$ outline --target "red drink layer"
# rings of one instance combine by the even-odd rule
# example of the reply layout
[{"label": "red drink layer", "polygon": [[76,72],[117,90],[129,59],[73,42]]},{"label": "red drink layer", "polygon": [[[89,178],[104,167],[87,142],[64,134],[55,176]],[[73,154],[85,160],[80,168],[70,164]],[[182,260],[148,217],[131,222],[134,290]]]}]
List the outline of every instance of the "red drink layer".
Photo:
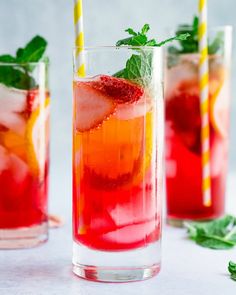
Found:
[{"label": "red drink layer", "polygon": [[75,115],[74,126],[73,199],[74,237],[75,241],[94,249],[110,251],[119,251],[143,247],[158,240],[160,236],[160,215],[158,201],[156,197],[157,184],[155,179],[156,159],[154,131],[154,124],[155,116],[152,100],[142,88],[125,80],[106,76],[98,76],[85,82],[74,82],[74,107]]},{"label": "red drink layer", "polygon": [[40,224],[47,220],[47,202],[48,180],[48,132],[49,98],[44,94],[40,94],[38,89],[27,91],[13,89],[0,85],[0,229],[16,229]]},{"label": "red drink layer", "polygon": [[201,132],[200,99],[198,72],[198,56],[193,54],[181,56],[176,65],[168,69],[167,76],[166,103],[166,164],[167,178],[166,182],[167,188],[167,210],[168,218],[177,219],[190,219],[194,220],[203,219],[209,219],[219,217],[224,214],[225,200],[225,193],[228,151],[229,95],[228,74],[221,57],[217,56],[212,56],[209,63],[210,69],[209,97],[210,139],[210,159],[211,181],[211,195],[212,203],[210,207],[206,207],[203,203],[202,184],[202,163],[201,140],[200,136]]}]

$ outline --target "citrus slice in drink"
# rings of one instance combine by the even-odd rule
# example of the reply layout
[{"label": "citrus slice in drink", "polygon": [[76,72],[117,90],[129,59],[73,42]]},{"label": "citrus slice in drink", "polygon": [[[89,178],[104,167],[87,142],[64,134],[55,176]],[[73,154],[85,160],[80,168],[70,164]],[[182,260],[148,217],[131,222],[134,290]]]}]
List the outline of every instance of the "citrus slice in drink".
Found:
[{"label": "citrus slice in drink", "polygon": [[223,137],[227,136],[228,123],[228,119],[229,99],[226,89],[227,87],[225,74],[223,78],[223,76],[216,78],[210,80],[210,121],[214,129],[217,133]]},{"label": "citrus slice in drink", "polygon": [[28,150],[27,151],[28,161],[31,171],[38,176],[43,169],[45,164],[46,156],[46,148],[49,138],[49,104],[50,100],[48,96],[45,100],[44,105],[38,106],[31,114],[26,127],[26,137]]},{"label": "citrus slice in drink", "polygon": [[24,136],[20,135],[17,133],[11,130],[7,130],[7,131],[0,133],[0,138],[2,138],[3,145],[4,145],[6,149],[20,158],[24,161],[28,160],[27,159],[26,150],[26,142]]}]

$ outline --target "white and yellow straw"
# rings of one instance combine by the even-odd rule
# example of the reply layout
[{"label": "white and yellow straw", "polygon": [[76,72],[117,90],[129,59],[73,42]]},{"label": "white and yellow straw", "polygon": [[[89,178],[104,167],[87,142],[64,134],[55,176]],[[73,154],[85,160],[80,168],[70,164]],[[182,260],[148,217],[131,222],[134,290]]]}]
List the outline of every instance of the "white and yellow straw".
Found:
[{"label": "white and yellow straw", "polygon": [[83,13],[82,0],[74,0],[74,20],[75,40],[75,46],[78,47],[76,51],[76,57],[77,71],[79,76],[81,77],[85,76],[85,69],[84,50],[83,51],[84,43],[84,39],[83,20]]},{"label": "white and yellow straw", "polygon": [[209,85],[208,50],[208,45],[207,22],[207,0],[199,0],[199,39],[200,61],[199,67],[200,89],[200,97],[201,125],[202,123],[201,130],[202,156],[202,184],[203,200],[204,206],[208,207],[212,205],[211,194],[211,189],[210,166],[210,138],[209,115]]}]

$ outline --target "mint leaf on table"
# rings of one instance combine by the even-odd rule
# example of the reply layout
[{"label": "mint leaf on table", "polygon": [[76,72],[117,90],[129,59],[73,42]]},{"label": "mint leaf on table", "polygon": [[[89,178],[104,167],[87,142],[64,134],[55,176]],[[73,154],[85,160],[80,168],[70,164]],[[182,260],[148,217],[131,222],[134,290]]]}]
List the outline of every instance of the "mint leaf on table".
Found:
[{"label": "mint leaf on table", "polygon": [[0,82],[8,87],[13,87],[19,89],[30,89],[36,87],[36,83],[31,73],[32,73],[36,65],[30,65],[27,63],[35,63],[46,58],[44,56],[46,50],[47,44],[46,40],[40,36],[36,36],[29,42],[28,42],[24,48],[19,48],[16,53],[15,57],[8,54],[2,55],[0,57]]},{"label": "mint leaf on table", "polygon": [[[174,46],[170,46],[167,51],[171,54],[178,54],[195,53],[199,52],[199,48],[198,33],[199,20],[197,16],[194,16],[192,23],[193,24],[187,24],[179,25],[176,32],[177,35],[182,34],[190,34],[190,37],[185,41],[179,40],[179,47]],[[223,36],[224,38],[223,32],[219,32],[213,41],[208,46],[208,50],[210,55],[215,54],[221,50],[223,50]]]},{"label": "mint leaf on table", "polygon": [[140,32],[135,32],[131,27],[124,31],[130,35],[130,37],[117,41],[116,46],[130,46],[137,47],[133,50],[136,50],[137,54],[134,54],[127,60],[125,68],[118,72],[113,75],[113,76],[130,80],[134,81],[139,84],[144,85],[148,84],[150,82],[152,70],[152,51],[149,52],[138,48],[138,47],[149,46],[156,47],[160,47],[174,40],[186,40],[189,36],[189,34],[178,35],[158,43],[155,39],[149,39],[147,35],[148,31],[150,30],[150,26],[146,23],[142,28]]},{"label": "mint leaf on table", "polygon": [[229,249],[233,248],[236,244],[236,218],[230,215],[227,215],[222,218],[207,222],[186,222],[185,225],[188,231],[189,238],[195,241],[200,246],[212,249]]},{"label": "mint leaf on table", "polygon": [[228,265],[228,270],[231,276],[231,279],[236,281],[236,263],[235,263],[232,261],[230,261]]}]

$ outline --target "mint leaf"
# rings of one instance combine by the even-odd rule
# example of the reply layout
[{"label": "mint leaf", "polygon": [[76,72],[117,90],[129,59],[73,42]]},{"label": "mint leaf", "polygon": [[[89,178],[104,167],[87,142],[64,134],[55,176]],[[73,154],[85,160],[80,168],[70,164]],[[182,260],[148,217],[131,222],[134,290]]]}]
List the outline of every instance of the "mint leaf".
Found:
[{"label": "mint leaf", "polygon": [[[179,47],[174,47],[172,46],[168,48],[168,52],[171,54],[178,54],[193,53],[197,53],[199,50],[198,32],[199,20],[197,16],[194,16],[192,23],[193,24],[183,24],[178,26],[176,33],[176,35],[185,34],[189,34],[190,36],[185,40],[178,40],[179,42]],[[209,54],[215,54],[221,50],[223,50],[223,37],[224,37],[222,32],[219,32],[215,38],[212,42],[208,47]]]},{"label": "mint leaf", "polygon": [[7,63],[15,63],[16,61],[15,57],[11,56],[12,55],[4,54],[6,55],[1,55],[0,58],[0,62]]},{"label": "mint leaf", "polygon": [[213,43],[209,44],[208,49],[208,53],[211,55],[216,53],[223,49],[224,44],[223,39],[224,35],[223,32],[218,32],[216,37],[215,38],[212,42]]},{"label": "mint leaf", "polygon": [[47,43],[45,39],[39,36],[35,36],[25,47],[26,48],[19,48],[17,51],[17,57],[16,59],[18,63],[22,63],[37,62],[42,58],[45,52],[47,45]]},{"label": "mint leaf", "polygon": [[198,235],[195,240],[197,244],[203,247],[212,249],[221,250],[225,250],[230,249],[234,247],[235,243],[231,242],[219,237],[215,236],[208,235],[202,234],[198,234]]},{"label": "mint leaf", "polygon": [[188,33],[183,33],[181,34],[180,34],[176,36],[165,40],[161,42],[156,45],[157,46],[161,47],[161,46],[165,45],[165,44],[176,40],[181,41],[186,41],[190,36],[190,34]]},{"label": "mint leaf", "polygon": [[139,84],[144,85],[150,83],[152,68],[152,53],[138,48],[143,46],[147,47],[150,46],[159,47],[165,45],[165,44],[174,40],[186,40],[189,36],[189,34],[185,34],[173,37],[158,43],[155,39],[149,39],[146,33],[150,30],[150,26],[146,23],[142,28],[140,32],[135,32],[133,29],[129,28],[125,31],[132,37],[125,38],[120,40],[116,42],[116,46],[129,46],[138,47],[133,50],[136,50],[138,54],[134,54],[127,60],[125,68],[114,74],[115,78],[116,77],[132,80]]},{"label": "mint leaf", "polygon": [[135,36],[138,34],[131,28],[129,28],[124,31],[127,32],[131,35]]},{"label": "mint leaf", "polygon": [[[33,63],[42,60],[45,62],[48,62],[48,59],[44,55],[47,45],[47,43],[45,39],[39,36],[35,36],[30,42],[28,42],[24,48],[19,48],[16,53],[16,58],[8,54],[2,55],[0,57],[0,62],[3,63],[2,66],[0,63],[0,83],[1,83],[9,87],[12,87],[20,89],[29,89],[34,88],[37,86],[35,81],[31,74],[36,66],[28,63]],[[12,63],[14,65],[6,65]]]},{"label": "mint leaf", "polygon": [[226,215],[225,217],[212,221],[206,222],[193,222],[185,223],[185,227],[187,228],[188,232],[188,236],[193,240],[199,245],[209,248],[214,249],[228,249],[233,248],[236,244],[236,218],[230,215]]},{"label": "mint leaf", "polygon": [[235,263],[232,261],[230,261],[228,265],[228,270],[231,276],[231,279],[236,281],[236,263]]},{"label": "mint leaf", "polygon": [[141,30],[141,34],[145,35],[150,29],[150,25],[149,24],[145,24]]},{"label": "mint leaf", "polygon": [[14,66],[0,66],[0,82],[8,87],[13,87],[19,89],[30,89],[36,87],[36,84],[34,79],[26,72],[22,71],[22,69],[13,67]]}]

